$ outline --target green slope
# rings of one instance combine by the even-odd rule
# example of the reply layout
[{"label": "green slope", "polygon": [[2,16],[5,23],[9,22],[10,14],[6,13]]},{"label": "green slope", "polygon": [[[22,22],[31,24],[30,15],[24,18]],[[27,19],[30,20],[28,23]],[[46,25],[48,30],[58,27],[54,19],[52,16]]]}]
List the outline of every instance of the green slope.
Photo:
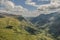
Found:
[{"label": "green slope", "polygon": [[[0,40],[53,40],[54,38],[49,34],[46,35],[47,31],[46,33],[43,29],[42,33],[38,32],[39,30],[35,28],[30,24],[24,20],[19,20],[21,19],[17,20],[19,19],[12,17],[6,16],[1,18],[0,19]],[[38,31],[37,32],[37,30],[38,30]]]},{"label": "green slope", "polygon": [[16,19],[12,17],[10,18],[11,17],[6,17],[4,18],[0,18],[0,40],[30,40],[35,40],[35,36],[34,35],[34,39],[33,38],[28,32],[23,29],[26,28],[26,27],[31,25],[27,24],[27,22],[23,21],[19,21]]}]

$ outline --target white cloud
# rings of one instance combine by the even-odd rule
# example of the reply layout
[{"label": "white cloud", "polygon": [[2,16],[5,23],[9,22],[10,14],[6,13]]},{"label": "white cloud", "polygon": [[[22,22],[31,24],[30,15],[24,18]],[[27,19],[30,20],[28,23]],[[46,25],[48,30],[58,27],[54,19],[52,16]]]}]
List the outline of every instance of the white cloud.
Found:
[{"label": "white cloud", "polygon": [[46,14],[58,11],[60,10],[60,0],[51,0],[51,3],[50,4],[38,5],[34,7],[38,7],[36,8],[38,9],[33,12],[41,14]]},{"label": "white cloud", "polygon": [[5,10],[9,10],[14,8],[15,4],[12,2],[8,0],[0,0],[0,7],[1,5],[3,9],[3,6]]},{"label": "white cloud", "polygon": [[6,8],[6,9],[10,10],[8,9],[13,9],[15,5],[14,4],[14,3],[10,1],[6,1],[4,4]]},{"label": "white cloud", "polygon": [[[29,16],[27,17],[31,17],[36,16],[35,13],[31,12],[27,9],[23,7],[20,5],[16,5],[12,2],[8,0],[4,1],[2,1],[3,3],[1,4],[5,6],[5,8],[1,10],[0,11],[1,12],[5,12],[11,14],[22,15],[26,17]],[[31,5],[32,5],[36,4],[32,2]],[[31,1],[32,0],[30,0],[30,1]]]},{"label": "white cloud", "polygon": [[60,3],[60,0],[51,0],[51,3]]},{"label": "white cloud", "polygon": [[[38,5],[37,6],[36,2],[32,2],[32,0],[26,0],[25,3],[25,4],[30,5],[38,8],[36,9],[38,10],[36,10],[32,12],[31,12],[27,9],[23,7],[20,5],[16,5],[12,2],[8,0],[0,0],[0,6],[1,4],[5,6],[3,10],[4,12],[7,12],[7,9],[9,13],[13,13],[13,14],[26,16],[32,16],[30,17],[35,16],[37,16],[43,13],[46,14],[44,13],[49,13],[54,12],[60,10],[60,1],[54,0],[52,0],[50,4]],[[4,11],[4,10],[5,10],[6,11]]]},{"label": "white cloud", "polygon": [[[60,9],[60,0],[51,0],[51,3],[50,4],[38,5],[37,6],[36,2],[32,2],[32,0],[26,0],[26,4],[36,7],[37,7],[38,10],[43,11],[54,11]],[[37,0],[40,1],[49,1],[47,0]]]},{"label": "white cloud", "polygon": [[26,0],[25,3],[25,4],[29,5],[36,6],[36,3],[34,2],[31,1],[33,0]]},{"label": "white cloud", "polygon": [[5,6],[1,8],[3,9],[0,9],[0,12],[6,12],[12,14],[21,15],[25,16],[23,15],[28,12],[28,10],[20,5],[15,5],[12,1],[6,0],[0,0],[0,6]]},{"label": "white cloud", "polygon": [[55,1],[49,4],[43,5],[38,5],[37,8],[43,11],[47,10],[48,11],[52,11],[50,10],[54,11],[58,9],[60,9],[60,3],[58,3],[58,1],[53,0]]},{"label": "white cloud", "polygon": [[[60,11],[60,0],[51,0],[50,4],[38,5],[34,2],[36,4],[30,6],[38,7],[36,8],[38,9],[34,11],[33,10],[32,15],[37,16],[41,14],[48,14],[53,12]],[[28,3],[26,2],[29,6],[31,3],[33,2],[30,0],[29,4],[30,3],[29,5]]]},{"label": "white cloud", "polygon": [[18,15],[23,15],[21,14],[25,15],[23,14],[29,11],[27,9],[22,7],[23,6],[17,5],[19,6],[15,6],[14,9],[10,10],[13,12]]}]

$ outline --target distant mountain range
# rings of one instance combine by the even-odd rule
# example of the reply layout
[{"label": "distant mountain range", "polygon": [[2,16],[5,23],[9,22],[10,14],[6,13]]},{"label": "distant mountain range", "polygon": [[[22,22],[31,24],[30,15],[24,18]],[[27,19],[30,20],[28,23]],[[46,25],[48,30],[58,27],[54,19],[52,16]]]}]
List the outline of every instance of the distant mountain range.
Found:
[{"label": "distant mountain range", "polygon": [[49,32],[56,35],[60,35],[60,13],[58,12],[53,12],[55,13],[46,14],[42,14],[37,17],[34,18],[30,21],[35,25],[40,29],[41,28],[49,27],[47,28],[49,28]]},{"label": "distant mountain range", "polygon": [[58,12],[53,12],[55,13],[46,14],[42,14],[36,17],[28,17],[26,18],[21,15],[17,15],[5,13],[0,13],[0,40],[60,40],[59,36],[60,38],[60,13]]}]

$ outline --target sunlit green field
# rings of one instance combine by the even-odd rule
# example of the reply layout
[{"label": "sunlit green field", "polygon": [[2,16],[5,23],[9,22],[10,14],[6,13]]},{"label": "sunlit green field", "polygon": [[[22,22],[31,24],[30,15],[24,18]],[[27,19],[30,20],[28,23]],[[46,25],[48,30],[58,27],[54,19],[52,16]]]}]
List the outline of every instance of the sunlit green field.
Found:
[{"label": "sunlit green field", "polygon": [[27,26],[32,27],[32,25],[29,25],[26,21],[22,20],[24,21],[19,21],[18,19],[11,17],[7,17],[3,18],[0,18],[0,40],[55,40],[55,38],[52,38],[54,37],[49,34],[46,34],[46,33],[43,29],[41,34],[40,32],[37,34],[33,34],[35,35],[30,34],[27,30],[26,32],[25,28],[29,27]]}]

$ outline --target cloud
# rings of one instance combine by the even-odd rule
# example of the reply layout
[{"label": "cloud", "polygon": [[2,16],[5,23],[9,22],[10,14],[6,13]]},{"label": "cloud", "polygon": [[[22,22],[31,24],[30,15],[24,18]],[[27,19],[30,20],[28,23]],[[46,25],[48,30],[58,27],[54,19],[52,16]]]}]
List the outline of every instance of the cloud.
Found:
[{"label": "cloud", "polygon": [[33,0],[26,0],[25,3],[25,4],[29,5],[36,6],[36,3],[34,2],[31,1]]},{"label": "cloud", "polygon": [[[38,5],[37,6],[36,2],[32,2],[32,0],[26,0],[25,3],[25,4],[33,6],[38,8],[36,9],[38,10],[36,10],[32,12],[31,12],[27,9],[20,5],[15,5],[12,1],[6,0],[0,0],[0,5],[3,5],[5,7],[1,10],[0,11],[2,12],[7,12],[11,14],[21,15],[26,16],[32,17],[35,16],[33,17],[40,15],[41,14],[45,14],[46,13],[47,14],[52,12],[56,12],[56,11],[60,10],[60,1],[56,0],[52,0],[50,4]],[[2,10],[3,10],[4,11],[2,11]]]},{"label": "cloud", "polygon": [[19,5],[17,6],[15,6],[13,10],[12,8],[12,11],[19,14],[16,15],[19,15],[20,13],[20,15],[25,13],[29,10]]},{"label": "cloud", "polygon": [[37,10],[35,10],[36,13],[43,14],[47,14],[58,11],[60,10],[60,0],[51,0],[50,4],[38,5],[34,7],[37,7]]},{"label": "cloud", "polygon": [[53,10],[54,11],[58,9],[60,9],[60,3],[57,3],[59,2],[54,0],[54,2],[49,3],[51,4],[40,5],[36,6],[39,7],[37,8],[43,11],[45,10],[49,11]]},{"label": "cloud", "polygon": [[51,0],[51,3],[60,3],[60,0]]},{"label": "cloud", "polygon": [[22,15],[24,16],[24,14],[28,12],[28,10],[20,5],[15,5],[12,1],[6,0],[0,0],[0,6],[2,6],[2,9],[0,9],[0,12],[6,12],[10,14]]},{"label": "cloud", "polygon": [[16,5],[12,2],[8,0],[4,1],[1,2],[4,2],[0,4],[4,5],[3,9],[0,9],[0,12],[5,12],[9,14],[12,14],[21,15],[25,17],[31,17],[36,16],[34,14],[27,9],[20,5]]},{"label": "cloud", "polygon": [[10,1],[6,1],[4,4],[6,9],[9,10],[9,9],[13,9],[15,5],[14,4],[14,3]]},{"label": "cloud", "polygon": [[8,0],[0,0],[0,7],[1,5],[3,9],[3,6],[5,10],[9,10],[14,8],[15,4],[12,2]]},{"label": "cloud", "polygon": [[[36,10],[32,12],[31,12],[33,16],[37,16],[41,14],[50,14],[51,13],[60,11],[60,0],[51,0],[50,4],[38,5],[35,4],[34,7],[37,7],[37,10]],[[31,6],[33,6],[32,4]]]},{"label": "cloud", "polygon": [[[37,6],[36,2],[32,2],[32,0],[26,0],[26,2],[25,3],[32,6],[37,7],[37,10],[44,11],[55,11],[60,9],[60,0],[51,0],[50,4],[38,5]],[[44,1],[49,1],[47,0],[42,0]],[[41,0],[40,0],[40,1],[41,1]]]}]

